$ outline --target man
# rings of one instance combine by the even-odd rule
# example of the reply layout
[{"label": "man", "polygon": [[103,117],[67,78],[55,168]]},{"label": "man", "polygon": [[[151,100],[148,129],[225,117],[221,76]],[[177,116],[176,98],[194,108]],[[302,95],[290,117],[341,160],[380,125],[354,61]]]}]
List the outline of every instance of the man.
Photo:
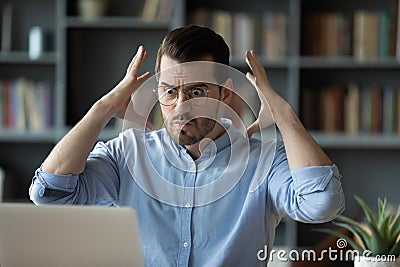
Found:
[{"label": "man", "polygon": [[[166,129],[151,131],[126,130],[117,138],[105,143],[99,142],[91,152],[100,132],[112,117],[123,118],[131,100],[131,96],[149,77],[149,72],[138,77],[138,72],[148,54],[141,46],[132,60],[122,81],[112,90],[96,102],[82,119],[54,148],[35,174],[30,190],[31,199],[37,204],[49,203],[130,206],[137,210],[146,266],[255,266],[267,264],[257,259],[257,252],[266,247],[270,250],[273,244],[275,228],[283,216],[289,216],[296,220],[313,223],[329,221],[344,209],[344,197],[337,168],[306,131],[292,108],[270,85],[263,67],[252,50],[246,53],[246,60],[253,72],[245,75],[257,90],[261,103],[259,117],[247,130],[249,136],[269,125],[269,108],[284,142],[277,141],[272,164],[257,190],[250,190],[251,182],[263,167],[255,159],[262,153],[260,141],[238,134],[231,122],[219,117],[218,103],[228,106],[232,98],[228,78],[223,84],[201,83],[180,80],[179,71],[169,75],[164,75],[180,63],[199,61],[219,63],[229,65],[229,49],[221,37],[210,29],[197,26],[188,26],[171,31],[165,38],[158,51],[156,70],[159,75],[157,91]],[[227,193],[207,203],[196,203],[197,191],[225,173],[239,180]],[[182,194],[172,201],[165,200],[163,194],[153,195],[162,186],[152,182],[147,190],[138,181],[142,178],[145,183],[151,180],[148,160],[152,163],[158,175],[182,189]],[[249,147],[249,158],[243,173],[234,173],[239,164],[229,166],[230,148],[235,146],[243,150],[246,143]],[[210,106],[199,108],[201,102],[193,102],[204,98]],[[216,153],[206,153],[205,147],[213,145]],[[201,167],[213,157],[209,166]]]}]

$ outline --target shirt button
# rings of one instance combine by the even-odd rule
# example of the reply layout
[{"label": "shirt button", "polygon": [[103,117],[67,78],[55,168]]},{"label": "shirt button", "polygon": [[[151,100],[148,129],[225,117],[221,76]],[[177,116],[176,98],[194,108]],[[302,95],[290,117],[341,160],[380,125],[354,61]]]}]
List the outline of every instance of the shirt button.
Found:
[{"label": "shirt button", "polygon": [[185,207],[188,208],[192,207],[191,206],[190,203],[186,203]]},{"label": "shirt button", "polygon": [[184,242],[183,245],[184,248],[187,248],[188,247],[188,243],[186,242]]},{"label": "shirt button", "polygon": [[193,172],[196,171],[196,167],[197,166],[193,165],[189,167],[189,171]]}]

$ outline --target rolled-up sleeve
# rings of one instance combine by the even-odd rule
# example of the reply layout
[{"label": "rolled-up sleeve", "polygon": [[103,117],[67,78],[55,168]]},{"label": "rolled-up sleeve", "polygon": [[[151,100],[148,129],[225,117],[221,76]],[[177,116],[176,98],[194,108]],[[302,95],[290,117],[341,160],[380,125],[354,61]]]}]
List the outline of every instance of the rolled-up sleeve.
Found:
[{"label": "rolled-up sleeve", "polygon": [[108,143],[99,142],[89,156],[83,172],[79,174],[72,174],[60,175],[45,172],[40,168],[36,171],[29,189],[30,198],[36,205],[45,204],[85,204],[108,205],[117,204],[118,199],[119,183],[118,162],[115,155],[118,148],[114,146],[112,142]]},{"label": "rolled-up sleeve", "polygon": [[314,166],[296,169],[291,171],[289,168],[285,152],[283,146],[278,147],[269,182],[269,190],[271,199],[277,212],[282,216],[287,215],[296,220],[308,223],[321,223],[329,221],[333,219],[345,209],[345,200],[341,180],[341,176],[336,165],[328,166]]},{"label": "rolled-up sleeve", "polygon": [[73,201],[72,196],[76,189],[79,177],[79,174],[57,175],[49,173],[42,171],[40,167],[35,173],[35,176],[33,177],[31,185],[29,189],[29,194],[32,201],[36,204],[45,204],[49,203],[60,204],[67,204]]},{"label": "rolled-up sleeve", "polygon": [[298,207],[289,216],[294,217],[306,222],[325,222],[333,219],[344,210],[345,204],[345,200],[341,182],[341,177],[338,169],[336,165],[331,166],[317,166],[298,169],[292,171],[292,175],[294,183],[294,191],[296,192]]}]

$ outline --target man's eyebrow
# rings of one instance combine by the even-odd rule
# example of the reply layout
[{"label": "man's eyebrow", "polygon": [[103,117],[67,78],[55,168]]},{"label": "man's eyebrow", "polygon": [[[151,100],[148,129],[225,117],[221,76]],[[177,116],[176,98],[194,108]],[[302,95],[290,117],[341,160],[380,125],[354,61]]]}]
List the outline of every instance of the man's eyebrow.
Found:
[{"label": "man's eyebrow", "polygon": [[208,89],[208,85],[205,83],[200,82],[198,83],[194,83],[187,86],[187,88],[196,87],[207,87]]},{"label": "man's eyebrow", "polygon": [[[205,87],[209,88],[208,87],[207,83],[199,82],[197,83],[190,83],[187,87],[187,88],[196,87]],[[169,88],[175,88],[180,86],[175,85],[167,84],[169,83],[162,81],[164,82],[160,82],[160,86],[161,85],[165,86]]]},{"label": "man's eyebrow", "polygon": [[165,86],[169,88],[174,88],[178,86],[168,84],[167,82],[160,82],[160,86],[161,85]]}]

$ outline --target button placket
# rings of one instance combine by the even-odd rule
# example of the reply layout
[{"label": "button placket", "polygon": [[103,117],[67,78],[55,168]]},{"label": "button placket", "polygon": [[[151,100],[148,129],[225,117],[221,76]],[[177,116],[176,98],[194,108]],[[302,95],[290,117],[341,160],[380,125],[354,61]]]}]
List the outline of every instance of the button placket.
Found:
[{"label": "button placket", "polygon": [[192,211],[194,195],[194,189],[196,177],[196,164],[192,161],[193,162],[188,162],[187,169],[184,180],[184,191],[182,205],[182,218],[181,241],[181,245],[178,262],[180,266],[187,266],[189,260],[192,240],[191,239]]}]

